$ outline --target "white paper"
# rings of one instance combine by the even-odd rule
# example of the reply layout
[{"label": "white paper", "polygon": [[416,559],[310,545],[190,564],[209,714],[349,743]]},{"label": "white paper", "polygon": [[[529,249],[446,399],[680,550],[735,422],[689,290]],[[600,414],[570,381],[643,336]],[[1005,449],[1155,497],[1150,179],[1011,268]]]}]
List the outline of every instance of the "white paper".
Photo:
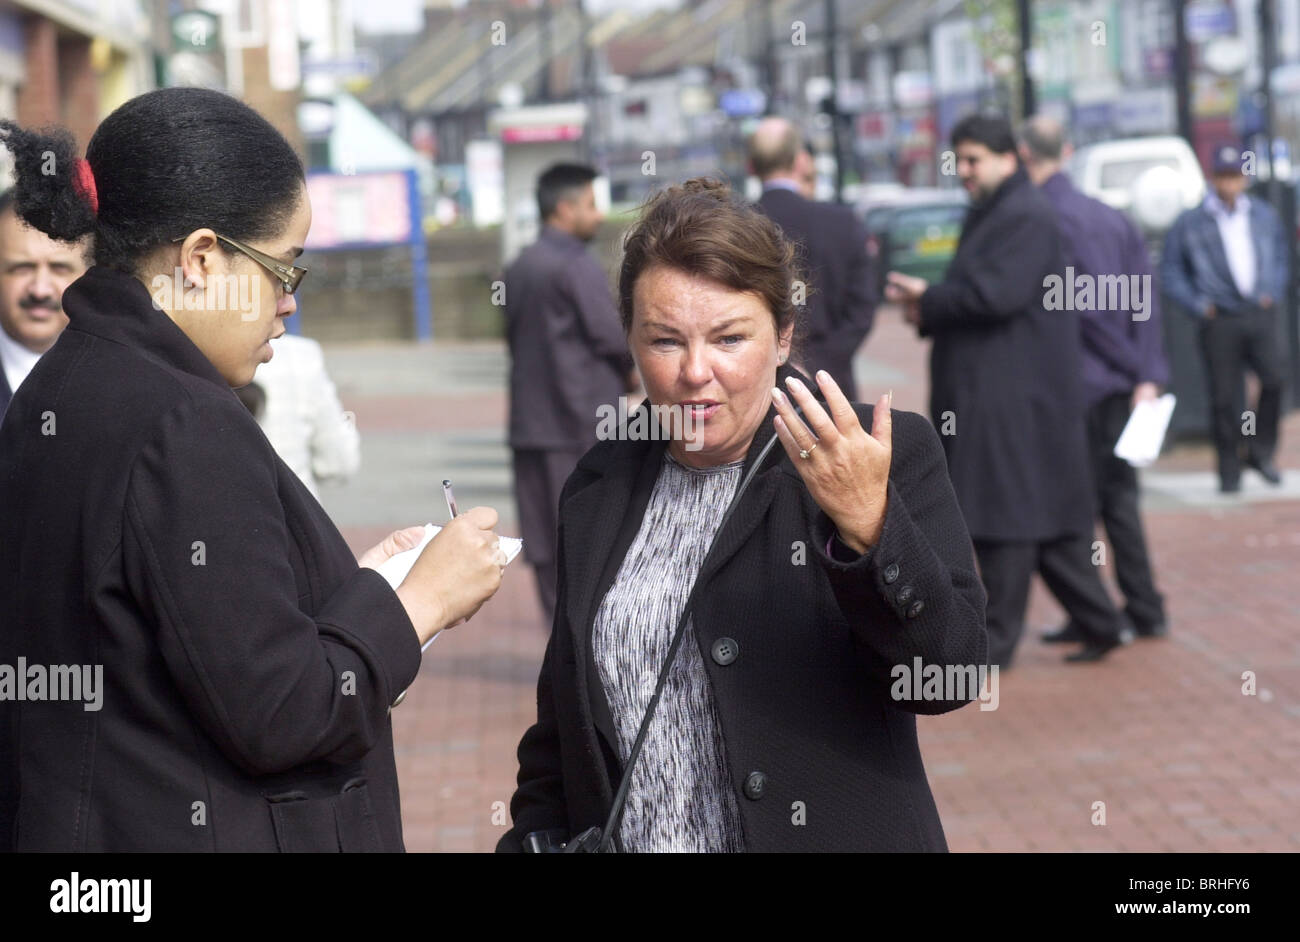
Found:
[{"label": "white paper", "polygon": [[1160,452],[1176,402],[1176,397],[1171,393],[1167,393],[1154,400],[1144,400],[1133,410],[1114,448],[1114,454],[1135,467],[1143,467],[1155,461]]},{"label": "white paper", "polygon": [[[403,582],[423,549],[440,531],[441,527],[428,523],[425,527],[425,534],[416,548],[395,554],[378,567],[376,571],[384,577],[395,590]],[[508,564],[520,553],[523,544],[521,539],[501,536],[499,542]],[[421,651],[426,650],[443,632],[439,632],[422,646]]]}]

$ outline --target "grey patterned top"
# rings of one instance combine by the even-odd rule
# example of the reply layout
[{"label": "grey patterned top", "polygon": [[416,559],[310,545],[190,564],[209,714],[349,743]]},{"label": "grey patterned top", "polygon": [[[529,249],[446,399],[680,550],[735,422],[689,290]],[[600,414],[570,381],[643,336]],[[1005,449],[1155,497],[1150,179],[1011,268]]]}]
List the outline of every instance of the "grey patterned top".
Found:
[{"label": "grey patterned top", "polygon": [[[743,461],[700,470],[682,466],[666,453],[639,531],[597,613],[593,629],[593,655],[615,724],[621,761],[626,762],[691,588],[722,515],[738,485]],[[744,849],[735,792],[730,784],[716,706],[690,621],[633,774],[619,834],[628,851],[736,852]]]}]

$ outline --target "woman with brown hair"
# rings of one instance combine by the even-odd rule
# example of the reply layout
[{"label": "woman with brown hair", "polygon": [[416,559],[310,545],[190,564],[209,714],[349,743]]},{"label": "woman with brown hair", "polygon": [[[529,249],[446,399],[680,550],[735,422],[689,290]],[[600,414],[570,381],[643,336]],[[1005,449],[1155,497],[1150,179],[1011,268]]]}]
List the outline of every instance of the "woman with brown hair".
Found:
[{"label": "woman with brown hair", "polygon": [[776,226],[713,180],[693,180],[655,195],[625,240],[618,295],[625,329],[652,408],[676,416],[672,440],[603,440],[582,458],[561,496],[557,612],[538,684],[538,721],[522,738],[512,826],[497,849],[614,848],[631,851],[946,850],[946,844],[918,751],[914,713],[945,713],[978,696],[978,683],[929,687],[922,697],[899,677],[924,665],[957,677],[974,676],[985,663],[984,595],[935,431],[915,413],[891,413],[887,396],[872,406],[852,405],[824,372],[813,382],[786,365],[796,327],[791,249]]}]

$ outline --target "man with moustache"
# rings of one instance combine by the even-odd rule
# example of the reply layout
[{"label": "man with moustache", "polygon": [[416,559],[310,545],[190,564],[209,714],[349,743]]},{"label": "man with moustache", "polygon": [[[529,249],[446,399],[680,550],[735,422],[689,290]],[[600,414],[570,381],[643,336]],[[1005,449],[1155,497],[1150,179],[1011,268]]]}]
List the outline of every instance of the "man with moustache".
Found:
[{"label": "man with moustache", "polygon": [[13,394],[40,358],[55,342],[68,321],[60,303],[64,289],[86,271],[82,245],[56,241],[23,223],[14,210],[12,192],[0,193],[0,419],[6,410]]},{"label": "man with moustache", "polygon": [[1001,116],[973,115],[959,122],[950,135],[960,177],[972,200],[954,258],[940,284],[890,271],[886,296],[903,304],[908,320],[933,341],[931,353],[931,415],[947,455],[952,483],[974,544],[988,598],[989,663],[1009,666],[1023,629],[1032,574],[1036,569],[1083,635],[1084,648],[1066,657],[1071,662],[1098,661],[1120,644],[1124,623],[1092,563],[1093,515],[1080,360],[1080,329],[1076,313],[1045,308],[1045,278],[1064,269],[1061,241],[1054,210],[1019,165],[1012,126]]}]

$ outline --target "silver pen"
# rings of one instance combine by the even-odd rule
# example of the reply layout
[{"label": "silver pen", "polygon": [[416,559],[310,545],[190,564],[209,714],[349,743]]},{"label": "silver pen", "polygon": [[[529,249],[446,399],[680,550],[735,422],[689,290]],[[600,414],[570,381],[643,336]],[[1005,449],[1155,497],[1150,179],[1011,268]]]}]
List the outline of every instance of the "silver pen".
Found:
[{"label": "silver pen", "polygon": [[453,490],[450,480],[445,479],[441,482],[450,515],[453,519],[458,515],[458,511]]}]

